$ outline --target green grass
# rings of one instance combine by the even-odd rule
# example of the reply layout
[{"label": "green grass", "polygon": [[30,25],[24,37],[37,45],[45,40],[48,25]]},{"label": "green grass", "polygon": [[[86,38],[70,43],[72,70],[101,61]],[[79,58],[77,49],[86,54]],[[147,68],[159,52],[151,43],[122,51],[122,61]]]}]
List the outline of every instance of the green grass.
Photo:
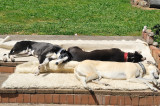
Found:
[{"label": "green grass", "polygon": [[144,25],[151,27],[156,24],[160,23],[160,10],[144,10],[131,6],[130,0],[0,0],[0,34],[9,34],[28,35],[32,34],[41,35],[73,35],[77,33],[81,35],[105,35],[103,36],[112,35],[127,36],[129,35],[136,36],[141,34],[141,31]]}]

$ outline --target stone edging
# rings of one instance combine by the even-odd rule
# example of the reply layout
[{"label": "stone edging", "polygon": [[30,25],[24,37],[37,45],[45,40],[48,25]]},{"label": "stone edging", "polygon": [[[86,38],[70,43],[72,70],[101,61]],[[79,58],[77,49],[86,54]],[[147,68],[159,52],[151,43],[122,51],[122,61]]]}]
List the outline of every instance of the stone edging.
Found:
[{"label": "stone edging", "polygon": [[142,38],[145,39],[143,40],[147,42],[150,48],[151,53],[153,57],[157,64],[158,69],[160,69],[160,48],[158,48],[152,44],[154,44],[154,41],[153,36],[151,36],[153,32],[150,30],[149,30],[145,32],[143,30],[142,33]]},{"label": "stone edging", "polygon": [[60,89],[1,89],[0,92],[0,103],[32,103],[37,104],[41,103],[48,104],[70,104],[87,105],[85,104],[92,105],[159,105],[160,103],[159,98],[160,100],[160,93],[151,92],[145,91],[107,91],[98,90],[93,92],[90,92],[86,90],[82,90]]}]

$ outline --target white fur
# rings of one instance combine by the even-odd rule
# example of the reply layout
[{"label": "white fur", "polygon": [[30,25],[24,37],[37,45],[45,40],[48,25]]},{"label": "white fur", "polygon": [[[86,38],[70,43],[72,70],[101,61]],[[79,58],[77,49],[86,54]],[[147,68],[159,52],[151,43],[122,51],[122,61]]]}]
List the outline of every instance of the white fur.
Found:
[{"label": "white fur", "polygon": [[56,62],[58,65],[67,60],[68,58],[69,57],[64,57],[61,59],[57,59]]},{"label": "white fur", "polygon": [[144,26],[143,30],[141,31],[146,32],[147,28],[147,26]]},{"label": "white fur", "polygon": [[61,55],[61,51],[65,49],[60,49],[57,54],[57,58],[58,57]]},{"label": "white fur", "polygon": [[[46,66],[49,62],[49,58],[52,58],[54,60],[58,58],[57,54],[56,53],[52,53],[50,51],[46,56],[45,61],[44,59],[43,63],[39,64],[37,71],[35,73],[36,76],[39,75],[41,70],[45,70],[47,71],[47,68],[46,67],[48,66]],[[61,63],[65,60],[63,59],[59,62]],[[62,49],[59,51],[60,52]],[[60,53],[59,54],[60,56]],[[68,57],[67,56],[67,58],[68,58]],[[44,69],[44,68],[45,68],[45,69]]]}]

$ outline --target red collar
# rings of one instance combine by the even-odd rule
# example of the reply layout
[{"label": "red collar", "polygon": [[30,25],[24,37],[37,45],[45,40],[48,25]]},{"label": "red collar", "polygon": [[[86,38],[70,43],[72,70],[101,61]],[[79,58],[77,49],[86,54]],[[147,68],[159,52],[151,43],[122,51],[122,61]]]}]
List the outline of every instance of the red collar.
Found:
[{"label": "red collar", "polygon": [[124,53],[124,61],[127,62],[128,58],[128,53]]}]

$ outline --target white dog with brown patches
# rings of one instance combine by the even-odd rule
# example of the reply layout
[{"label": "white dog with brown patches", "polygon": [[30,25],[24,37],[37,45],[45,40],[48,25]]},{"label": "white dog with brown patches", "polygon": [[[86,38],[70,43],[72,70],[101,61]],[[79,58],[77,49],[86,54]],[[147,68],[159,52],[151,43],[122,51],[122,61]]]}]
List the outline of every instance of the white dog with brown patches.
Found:
[{"label": "white dog with brown patches", "polygon": [[[157,81],[159,78],[159,74],[158,69],[154,64],[147,62],[149,63],[140,63],[122,62],[114,62],[100,61],[86,60],[82,62],[74,69],[74,73],[78,79],[79,79],[85,88],[91,90],[87,85],[87,82],[91,81],[100,84],[100,83],[97,79],[105,78],[121,80],[126,80],[132,82],[143,83],[147,85],[151,90],[156,91],[158,90],[153,85],[153,84],[157,85],[158,85]],[[142,77],[145,75],[149,75],[150,77],[150,79],[146,79]],[[152,84],[150,83],[154,83]]]}]

